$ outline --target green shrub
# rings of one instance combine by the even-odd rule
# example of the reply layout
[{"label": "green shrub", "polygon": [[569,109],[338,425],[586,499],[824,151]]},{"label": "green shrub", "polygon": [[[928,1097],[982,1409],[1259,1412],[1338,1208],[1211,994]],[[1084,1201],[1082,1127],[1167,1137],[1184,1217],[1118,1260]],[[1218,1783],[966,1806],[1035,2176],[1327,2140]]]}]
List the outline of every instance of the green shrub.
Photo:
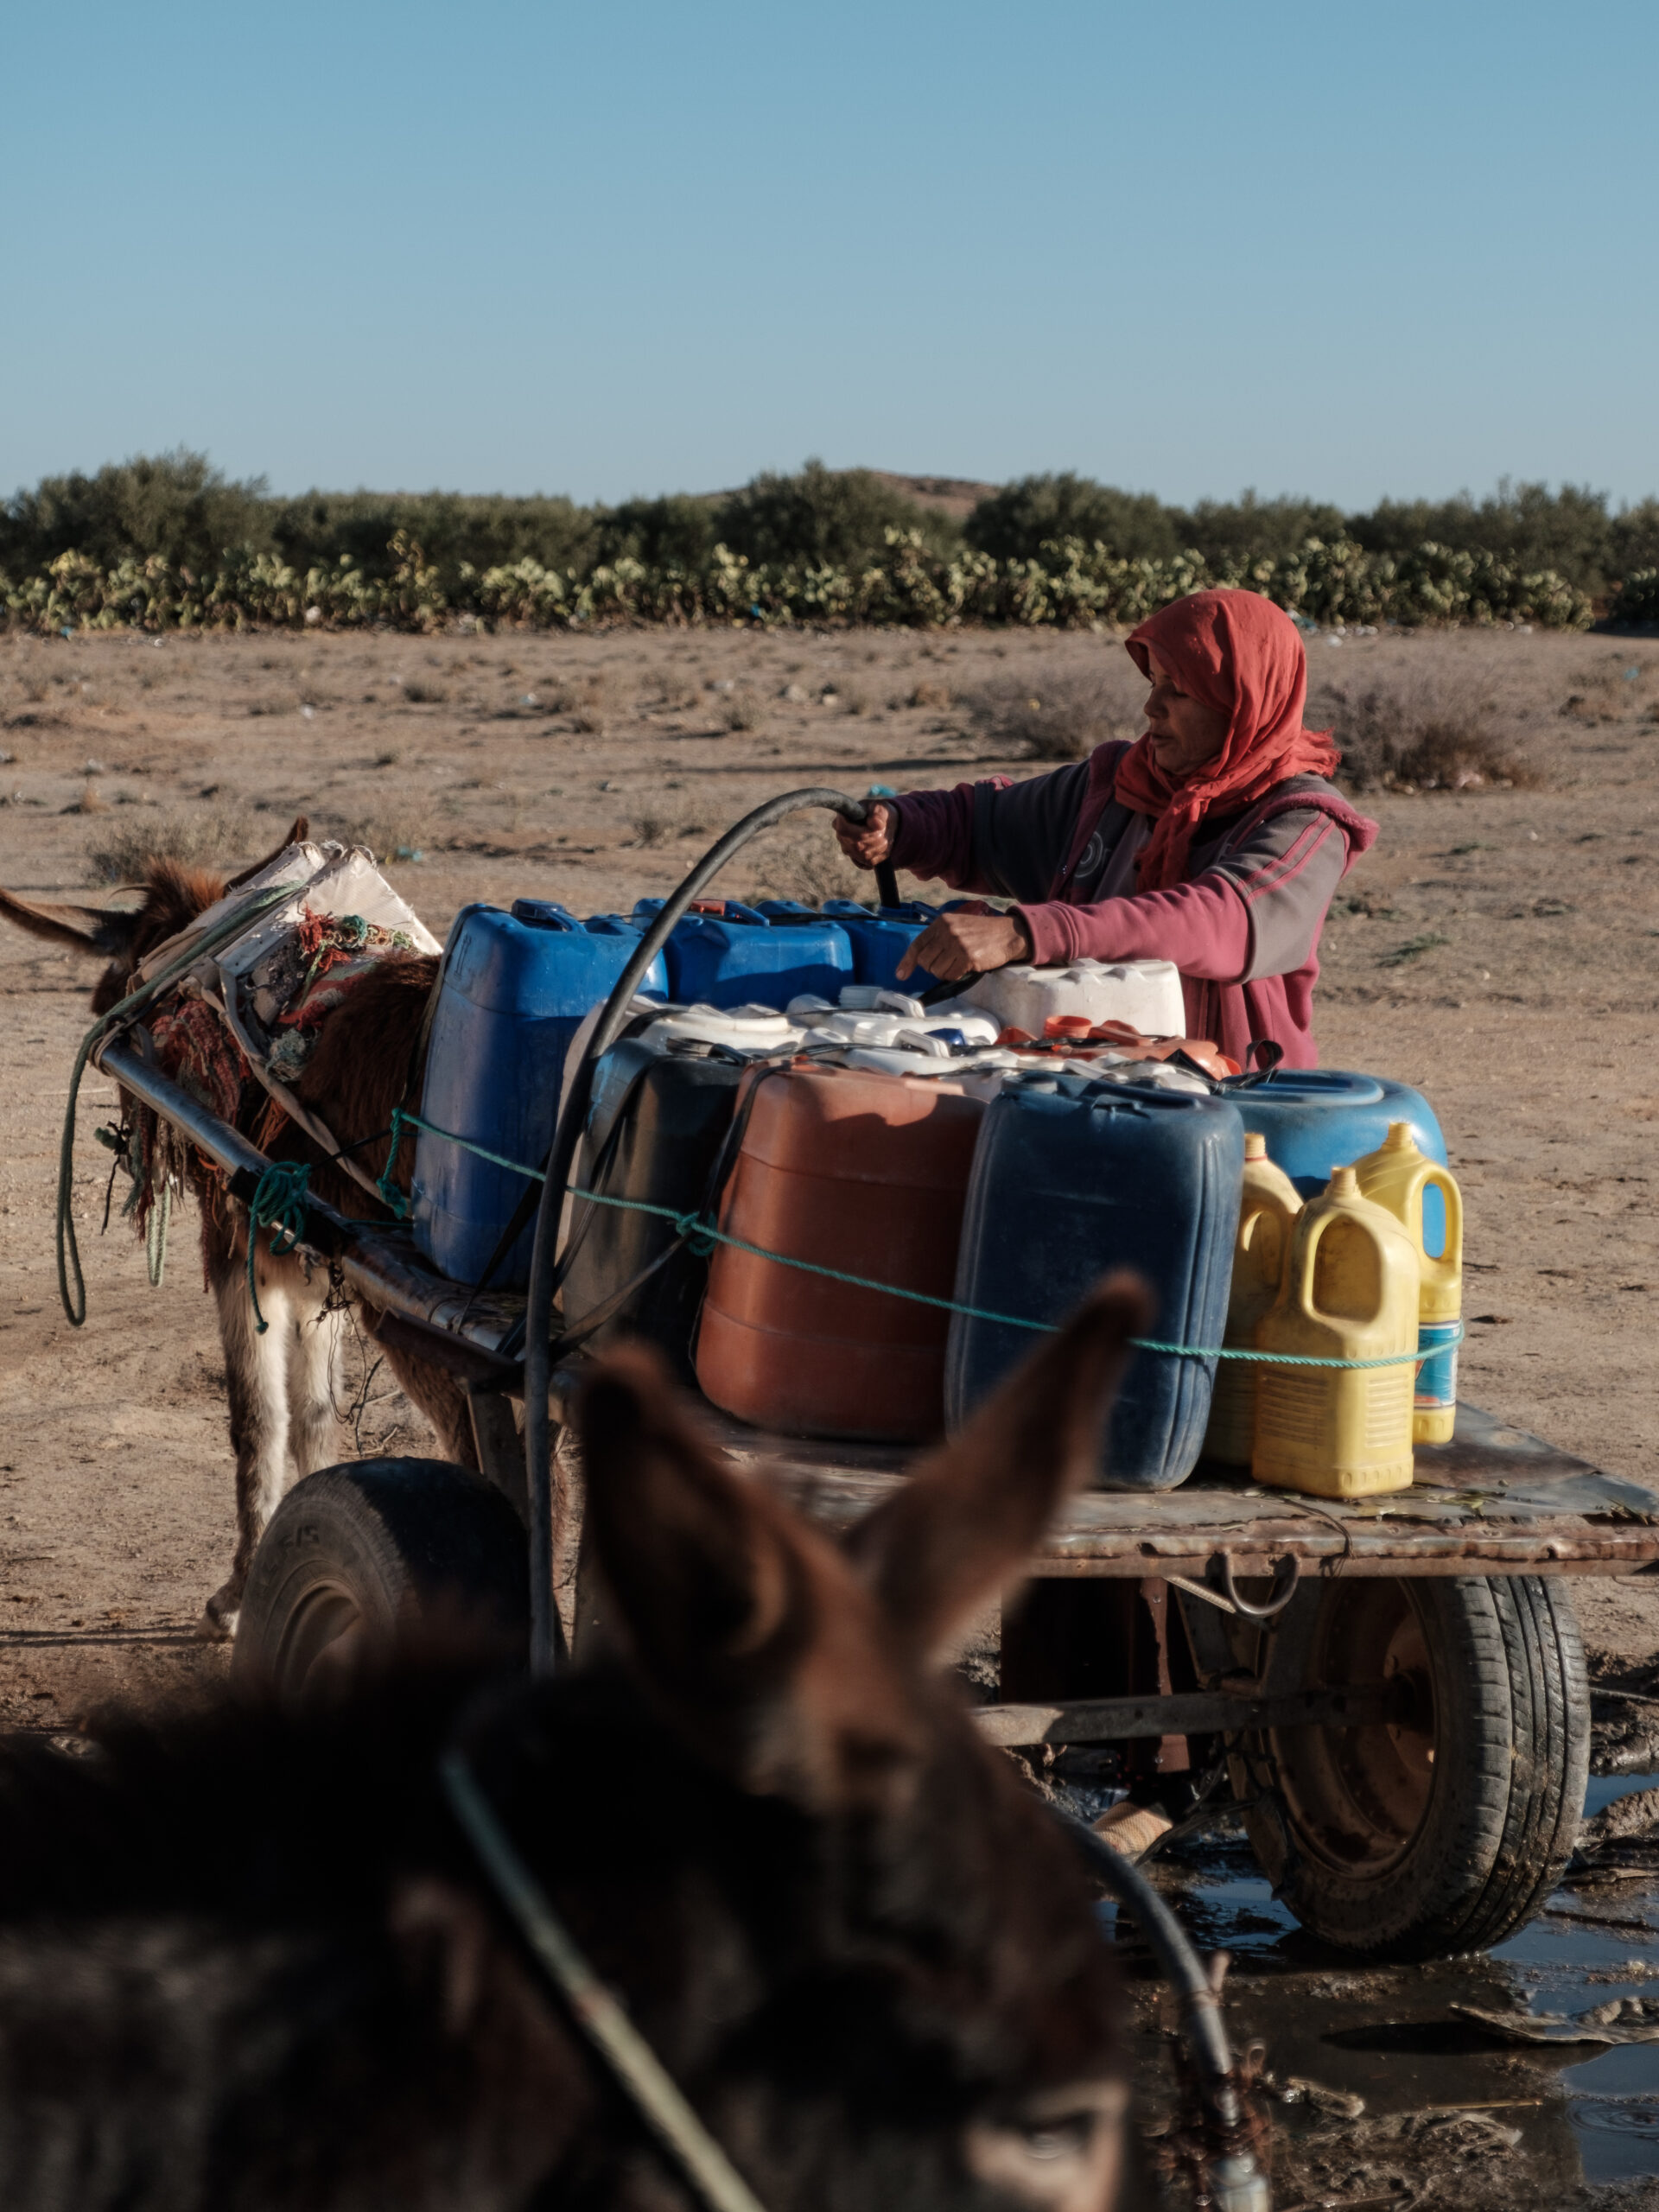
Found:
[{"label": "green shrub", "polygon": [[588,568],[597,559],[595,512],[563,498],[480,496],[435,492],[423,494],[336,493],[312,491],[298,498],[272,501],[270,542],[288,565],[298,570],[334,566],[344,560],[371,575],[385,575],[395,563],[389,550],[397,532],[422,546],[426,559],[452,588],[463,566],[478,570],[531,560],[547,567]]},{"label": "green shrub", "polygon": [[91,477],[79,473],[44,479],[30,491],[19,493],[0,510],[0,568],[17,574],[41,569],[67,550],[80,554],[101,571],[126,561],[161,560],[172,567],[200,572],[219,565],[234,546],[269,549],[273,543],[270,505],[264,478],[232,484],[201,455],[180,448],[171,453],[105,466]]},{"label": "green shrub", "polygon": [[713,515],[713,537],[751,564],[856,569],[881,559],[888,531],[916,533],[934,552],[944,552],[960,542],[954,526],[937,511],[925,510],[868,470],[830,471],[818,459],[810,459],[797,474],[763,474],[719,502]]},{"label": "green shrub", "polygon": [[1641,625],[1659,625],[1659,568],[1649,568],[1631,573],[1624,581],[1611,610],[1610,619],[1616,624]]},{"label": "green shrub", "polygon": [[1174,514],[1151,494],[1133,494],[1067,473],[1028,475],[1007,485],[978,503],[963,527],[967,545],[1001,562],[1039,559],[1045,543],[1074,540],[1083,543],[1100,543],[1119,558],[1162,559],[1174,556],[1188,541],[1178,535]]},{"label": "green shrub", "polygon": [[1293,497],[1260,500],[1253,491],[1230,502],[1204,501],[1176,518],[1181,545],[1190,547],[1214,568],[1281,561],[1293,556],[1312,539],[1325,542],[1347,540],[1354,535],[1341,511],[1330,505]]},{"label": "green shrub", "polygon": [[1428,542],[1457,552],[1485,556],[1520,572],[1554,571],[1580,590],[1599,597],[1624,567],[1618,537],[1629,517],[1610,518],[1606,496],[1583,486],[1564,486],[1553,493],[1543,483],[1511,484],[1505,479],[1494,494],[1477,504],[1466,493],[1445,501],[1382,501],[1370,513],[1349,518],[1348,531],[1370,551],[1402,556]]},{"label": "green shrub", "polygon": [[716,524],[717,501],[707,498],[677,494],[651,499],[639,499],[598,512],[591,527],[597,563],[610,563],[626,556],[648,568],[690,572],[707,564],[720,535]]},{"label": "green shrub", "polygon": [[1520,573],[1490,556],[1426,543],[1400,556],[1367,555],[1351,541],[1311,541],[1284,558],[1211,569],[1192,552],[1162,560],[1120,558],[1100,542],[1045,541],[1036,559],[1000,561],[980,550],[938,554],[918,531],[887,527],[880,550],[860,565],[755,562],[719,542],[702,564],[655,567],[624,553],[583,573],[526,558],[480,570],[462,562],[451,580],[408,533],[397,530],[374,571],[344,556],[301,570],[273,553],[234,547],[219,568],[200,575],[155,556],[105,568],[73,550],[12,584],[0,575],[0,603],[16,626],[44,633],[64,629],[377,626],[429,632],[464,619],[495,626],[570,627],[628,622],[799,622],[927,626],[961,621],[1056,627],[1132,626],[1173,600],[1213,583],[1255,589],[1310,624],[1509,622],[1577,629],[1590,620],[1591,601],[1554,572]]},{"label": "green shrub", "polygon": [[1176,574],[1257,588],[1319,621],[1487,620],[1573,620],[1581,601],[1608,601],[1619,581],[1659,567],[1659,498],[1611,513],[1605,496],[1582,486],[1503,484],[1487,499],[1382,503],[1363,514],[1295,497],[1201,502],[1185,510],[1066,472],[1025,476],[984,497],[962,525],[869,470],[832,471],[813,460],[794,474],[766,474],[728,493],[636,499],[607,508],[557,497],[321,491],[271,499],[262,480],[231,483],[200,454],[182,450],[45,480],[0,507],[0,571],[19,579],[29,617],[50,598],[68,620],[127,620],[119,607],[144,606],[151,620],[291,620],[290,599],[331,621],[429,620],[435,610],[517,620],[699,620],[787,613],[802,620],[937,620],[954,614],[1021,622],[1127,619],[1166,598]]}]

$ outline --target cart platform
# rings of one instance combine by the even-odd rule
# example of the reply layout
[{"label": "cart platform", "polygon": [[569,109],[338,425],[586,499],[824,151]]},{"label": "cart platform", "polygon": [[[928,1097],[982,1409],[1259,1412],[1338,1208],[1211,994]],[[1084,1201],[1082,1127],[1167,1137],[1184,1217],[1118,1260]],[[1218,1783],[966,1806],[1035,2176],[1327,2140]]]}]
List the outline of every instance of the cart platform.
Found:
[{"label": "cart platform", "polygon": [[[1459,1405],[1453,1441],[1416,1449],[1416,1478],[1410,1490],[1351,1501],[1318,1499],[1255,1485],[1242,1472],[1204,1465],[1179,1488],[1161,1493],[1086,1491],[1072,1499],[1044,1540],[1033,1570],[1039,1577],[1203,1577],[1219,1556],[1239,1575],[1269,1574],[1287,1558],[1325,1577],[1630,1573],[1659,1560],[1659,1490],[1605,1471],[1470,1405]],[[771,1436],[707,1408],[719,1444],[734,1460],[763,1474],[809,1516],[838,1531],[858,1520],[902,1478],[904,1449]]]}]

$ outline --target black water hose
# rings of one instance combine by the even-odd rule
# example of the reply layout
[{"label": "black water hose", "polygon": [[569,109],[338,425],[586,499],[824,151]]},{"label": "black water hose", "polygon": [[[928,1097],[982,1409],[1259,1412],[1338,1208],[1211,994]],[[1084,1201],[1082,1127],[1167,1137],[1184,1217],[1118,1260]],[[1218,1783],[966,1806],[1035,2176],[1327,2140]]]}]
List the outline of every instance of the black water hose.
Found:
[{"label": "black water hose", "polygon": [[1247,2212],[1266,2212],[1269,2202],[1266,2182],[1249,2146],[1243,2112],[1216,1988],[1174,1913],[1140,1869],[1075,1816],[1050,1807],[1100,1884],[1135,1918],[1177,1998],[1182,2031],[1204,2112],[1213,2202]]},{"label": "black water hose", "polygon": [[867,819],[868,803],[827,787],[810,787],[781,794],[750,813],[727,832],[702,855],[653,918],[606,1002],[579,1060],[570,1070],[548,1161],[535,1225],[524,1322],[524,1443],[530,1519],[532,1670],[542,1675],[552,1670],[563,1641],[553,1592],[551,1463],[552,1445],[549,1397],[552,1363],[551,1322],[557,1237],[567,1189],[590,1103],[593,1071],[623,1026],[629,1004],[667,938],[695,898],[732,857],[760,833],[793,811],[821,807],[858,824]]}]

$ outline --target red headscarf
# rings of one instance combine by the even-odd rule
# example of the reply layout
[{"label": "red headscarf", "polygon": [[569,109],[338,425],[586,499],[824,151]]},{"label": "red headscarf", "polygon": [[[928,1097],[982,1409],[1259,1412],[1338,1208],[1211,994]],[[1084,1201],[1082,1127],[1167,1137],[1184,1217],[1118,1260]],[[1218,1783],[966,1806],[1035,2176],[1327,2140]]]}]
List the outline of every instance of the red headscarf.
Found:
[{"label": "red headscarf", "polygon": [[1138,627],[1125,643],[1142,673],[1150,676],[1149,652],[1154,650],[1187,693],[1230,719],[1220,752],[1183,781],[1174,783],[1157,765],[1145,734],[1122,758],[1116,772],[1116,798],[1128,808],[1154,817],[1153,836],[1138,859],[1137,885],[1141,891],[1163,888],[1183,881],[1190,845],[1205,816],[1219,808],[1230,811],[1255,802],[1282,780],[1300,773],[1331,774],[1342,757],[1327,732],[1311,732],[1301,725],[1306,690],[1306,656],[1300,635],[1288,616],[1258,594],[1234,588],[1198,591],[1168,605]]}]

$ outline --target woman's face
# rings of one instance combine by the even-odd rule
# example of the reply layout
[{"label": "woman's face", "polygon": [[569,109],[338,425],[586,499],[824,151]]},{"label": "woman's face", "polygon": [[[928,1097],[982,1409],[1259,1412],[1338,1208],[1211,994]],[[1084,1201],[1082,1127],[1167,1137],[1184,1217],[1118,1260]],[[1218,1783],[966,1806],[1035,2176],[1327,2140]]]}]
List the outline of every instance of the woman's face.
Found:
[{"label": "woman's face", "polygon": [[1157,766],[1173,781],[1185,780],[1218,753],[1225,740],[1230,718],[1184,691],[1175,673],[1154,652],[1148,650],[1152,687],[1145,706],[1148,738]]}]

